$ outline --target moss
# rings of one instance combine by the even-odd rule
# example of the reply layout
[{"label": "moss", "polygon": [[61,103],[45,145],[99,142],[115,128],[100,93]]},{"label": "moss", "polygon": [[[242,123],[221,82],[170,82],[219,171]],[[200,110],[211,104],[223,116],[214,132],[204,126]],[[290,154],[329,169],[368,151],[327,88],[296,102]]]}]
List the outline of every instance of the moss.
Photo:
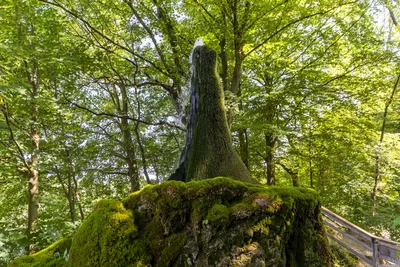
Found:
[{"label": "moss", "polygon": [[121,202],[113,200],[99,202],[94,211],[84,222],[73,239],[70,254],[69,266],[218,266],[331,266],[330,253],[321,218],[319,198],[313,190],[272,187],[250,184],[222,177],[200,181],[194,181],[187,183],[171,181],[158,185],[147,186],[140,191],[130,195]]},{"label": "moss", "polygon": [[163,249],[159,257],[156,261],[156,265],[161,266],[170,266],[174,262],[181,252],[182,247],[184,246],[187,240],[187,235],[184,233],[177,233],[179,234],[174,234],[166,238],[163,243]]},{"label": "moss", "polygon": [[214,204],[208,211],[208,213],[206,217],[207,223],[208,221],[211,225],[218,226],[216,227],[221,226],[222,228],[226,228],[230,221],[229,218],[230,214],[230,210],[224,205],[220,204]]},{"label": "moss", "polygon": [[138,234],[131,212],[126,210],[122,203],[114,200],[103,200],[96,204],[95,210],[83,223],[74,237],[70,252],[70,266],[126,266],[136,266],[135,262],[140,262],[145,265],[149,262],[149,258],[146,258],[146,248],[139,242],[131,242]]},{"label": "moss", "polygon": [[10,267],[25,267],[29,266],[34,267],[58,267],[67,266],[68,252],[70,248],[72,240],[71,238],[64,238],[54,243],[48,247],[34,254],[20,257],[11,263]]}]

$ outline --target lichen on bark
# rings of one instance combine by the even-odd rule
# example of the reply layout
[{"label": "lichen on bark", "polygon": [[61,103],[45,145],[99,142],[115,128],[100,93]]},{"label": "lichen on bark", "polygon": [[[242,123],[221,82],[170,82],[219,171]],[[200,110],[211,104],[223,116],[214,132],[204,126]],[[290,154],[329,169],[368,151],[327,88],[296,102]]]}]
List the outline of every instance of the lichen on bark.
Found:
[{"label": "lichen on bark", "polygon": [[193,71],[191,80],[190,99],[190,105],[187,128],[186,145],[181,155],[180,164],[178,168],[173,175],[171,175],[170,180],[178,180],[183,181],[200,180],[219,176],[223,176],[246,182],[256,183],[258,182],[251,177],[249,172],[237,153],[232,146],[231,135],[228,127],[224,104],[224,98],[223,91],[218,76],[216,68],[217,64],[217,56],[215,51],[205,46],[199,46],[194,49],[192,57],[193,63]]}]

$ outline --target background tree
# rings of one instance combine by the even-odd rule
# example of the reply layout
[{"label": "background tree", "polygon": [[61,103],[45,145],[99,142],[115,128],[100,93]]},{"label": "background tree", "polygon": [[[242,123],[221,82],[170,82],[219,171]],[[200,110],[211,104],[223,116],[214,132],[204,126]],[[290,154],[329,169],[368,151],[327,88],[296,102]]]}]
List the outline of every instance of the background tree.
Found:
[{"label": "background tree", "polygon": [[[217,54],[217,69],[224,92],[233,144],[253,177],[261,182],[278,185],[314,187],[320,194],[324,205],[375,234],[389,233],[393,239],[399,238],[399,174],[398,97],[395,92],[391,104],[387,105],[399,72],[398,35],[391,17],[398,18],[399,8],[390,1],[278,1],[262,0],[254,2],[234,0],[142,1],[105,2],[93,1],[31,1],[5,0],[0,5],[0,163],[0,201],[5,204],[0,207],[0,262],[5,264],[25,251],[26,246],[35,243],[38,250],[61,236],[72,232],[91,209],[93,203],[102,198],[120,198],[150,182],[157,183],[167,179],[179,163],[179,154],[185,144],[185,114],[188,109],[189,81],[190,73],[188,59],[194,41],[200,36]],[[26,233],[28,222],[27,172],[32,166],[38,171],[40,186],[38,201],[37,227],[34,242],[30,242]],[[381,143],[382,117],[386,117],[384,138]],[[370,213],[373,208],[371,191],[375,200],[375,217]],[[379,173],[375,169],[377,151],[379,155]],[[39,151],[32,140],[40,140]]]}]

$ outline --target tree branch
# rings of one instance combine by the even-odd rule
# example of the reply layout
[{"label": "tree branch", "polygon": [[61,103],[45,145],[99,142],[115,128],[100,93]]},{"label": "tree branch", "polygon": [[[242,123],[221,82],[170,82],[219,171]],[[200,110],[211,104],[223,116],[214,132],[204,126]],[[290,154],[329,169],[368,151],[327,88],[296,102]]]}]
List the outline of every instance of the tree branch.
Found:
[{"label": "tree branch", "polygon": [[131,0],[126,1],[126,2],[130,8],[136,18],[145,30],[149,36],[153,43],[157,51],[158,56],[159,54],[160,59],[164,66],[167,70],[169,73],[169,67],[166,61],[165,57],[156,40],[154,34],[151,29],[147,26],[140,15],[134,7]]},{"label": "tree branch", "polygon": [[[45,0],[38,0],[41,2],[51,5],[55,6],[61,9],[84,24],[85,25],[93,32],[100,36],[108,42],[114,45],[136,57],[148,63],[159,71],[163,74],[169,77],[170,76],[166,73],[159,67],[154,63],[146,58],[137,53],[136,53],[131,49],[127,47],[122,45],[116,41],[115,41],[101,32],[93,26],[86,20],[82,18],[77,14],[67,8],[59,3]],[[133,64],[137,64],[131,60],[124,57],[126,60]]]},{"label": "tree branch", "polygon": [[322,11],[318,12],[302,17],[287,24],[279,29],[269,36],[263,41],[257,45],[251,50],[246,54],[244,55],[244,59],[245,58],[251,54],[265,44],[274,37],[291,26],[298,23],[302,21],[319,15],[323,15],[328,13],[335,9],[344,5],[355,3],[356,3],[355,0],[354,2],[350,2],[339,5],[325,11]]},{"label": "tree branch", "polygon": [[24,156],[24,154],[20,146],[16,140],[13,132],[9,118],[8,109],[7,110],[7,105],[5,102],[4,105],[0,105],[0,107],[4,116],[5,116],[6,122],[10,135],[10,140],[16,145],[19,155],[19,157],[22,161],[27,170],[30,174],[32,174],[31,169]]},{"label": "tree branch", "polygon": [[104,112],[98,112],[94,111],[89,108],[83,106],[70,100],[63,94],[63,96],[65,100],[66,101],[73,106],[86,111],[94,115],[99,116],[103,116],[122,119],[126,119],[140,123],[147,125],[155,126],[166,125],[184,131],[187,130],[181,126],[174,123],[169,122],[161,120],[157,122],[150,122],[131,117],[130,117],[126,115],[120,115]]}]

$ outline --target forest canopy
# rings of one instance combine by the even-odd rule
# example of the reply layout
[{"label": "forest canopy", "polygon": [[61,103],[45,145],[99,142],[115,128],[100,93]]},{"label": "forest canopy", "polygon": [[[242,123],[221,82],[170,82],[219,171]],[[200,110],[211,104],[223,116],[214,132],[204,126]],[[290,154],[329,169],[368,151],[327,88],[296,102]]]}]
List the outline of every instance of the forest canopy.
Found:
[{"label": "forest canopy", "polygon": [[201,37],[206,45],[216,52],[218,77],[224,92],[225,107],[233,145],[253,179],[262,184],[313,188],[319,193],[323,205],[374,234],[400,241],[400,153],[399,96],[398,87],[400,76],[400,8],[395,0],[342,0],[338,1],[282,0],[142,0],[103,1],[95,0],[1,0],[0,6],[0,266],[5,266],[23,253],[38,251],[62,237],[71,236],[99,199],[122,199],[148,184],[158,184],[168,179],[178,166],[180,154],[185,145],[191,71],[190,55],[196,39]]}]

